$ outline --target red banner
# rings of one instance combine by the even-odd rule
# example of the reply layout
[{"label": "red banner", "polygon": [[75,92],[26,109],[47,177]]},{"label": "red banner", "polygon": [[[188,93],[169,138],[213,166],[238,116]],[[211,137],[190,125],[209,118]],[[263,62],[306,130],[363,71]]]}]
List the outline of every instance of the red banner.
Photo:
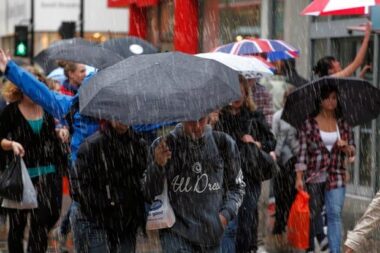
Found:
[{"label": "red banner", "polygon": [[159,0],[108,0],[108,7],[112,8],[115,7],[127,7],[132,4],[135,4],[140,7],[146,7],[150,6],[157,5]]},{"label": "red banner", "polygon": [[134,2],[134,0],[108,0],[108,7],[111,8],[115,8],[126,7],[132,2]]},{"label": "red banner", "polygon": [[175,14],[174,31],[174,44],[175,50],[187,53],[192,54],[198,53],[198,7],[198,0],[175,0]]},{"label": "red banner", "polygon": [[147,33],[147,25],[146,8],[142,8],[137,6],[133,4],[129,6],[129,35],[138,37],[144,39],[146,39]]}]

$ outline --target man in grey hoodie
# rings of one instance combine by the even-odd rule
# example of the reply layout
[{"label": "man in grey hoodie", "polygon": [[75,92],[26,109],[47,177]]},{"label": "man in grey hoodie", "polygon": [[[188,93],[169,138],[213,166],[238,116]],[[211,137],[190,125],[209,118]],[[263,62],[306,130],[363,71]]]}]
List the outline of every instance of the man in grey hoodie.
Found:
[{"label": "man in grey hoodie", "polygon": [[245,185],[243,180],[238,149],[233,139],[225,133],[213,131],[207,123],[207,118],[203,118],[198,121],[184,122],[180,124],[166,136],[158,139],[152,144],[147,169],[145,173],[144,192],[148,201],[152,201],[155,196],[162,193],[165,179],[168,183],[168,196],[176,217],[176,221],[173,227],[160,230],[160,239],[163,252],[182,252],[217,253],[221,252],[220,244],[224,229],[230,220],[236,216],[243,199]]}]

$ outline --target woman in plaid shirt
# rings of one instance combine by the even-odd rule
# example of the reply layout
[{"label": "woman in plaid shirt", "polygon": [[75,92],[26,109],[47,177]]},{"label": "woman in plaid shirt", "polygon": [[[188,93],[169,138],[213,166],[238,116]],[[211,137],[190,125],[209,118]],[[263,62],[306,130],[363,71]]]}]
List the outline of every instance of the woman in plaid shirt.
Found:
[{"label": "woman in plaid shirt", "polygon": [[331,253],[339,253],[341,241],[341,212],[344,204],[346,175],[345,162],[347,157],[353,163],[355,150],[353,143],[351,127],[342,119],[342,115],[338,97],[339,95],[336,86],[326,85],[321,88],[321,95],[316,107],[317,111],[306,120],[299,131],[300,150],[297,163],[295,166],[297,175],[296,186],[297,190],[303,190],[305,181],[307,191],[310,195],[309,205],[311,214],[309,248],[308,252],[314,252],[314,237],[316,236],[320,243],[324,238],[322,217],[321,214],[324,204],[326,208],[327,218],[329,248]]}]

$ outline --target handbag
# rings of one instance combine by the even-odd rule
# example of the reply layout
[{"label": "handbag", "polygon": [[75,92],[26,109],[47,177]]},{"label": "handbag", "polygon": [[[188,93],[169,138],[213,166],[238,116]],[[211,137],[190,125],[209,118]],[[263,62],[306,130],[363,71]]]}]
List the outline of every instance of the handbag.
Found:
[{"label": "handbag", "polygon": [[310,220],[309,197],[308,193],[304,191],[299,191],[291,207],[288,219],[287,228],[287,235],[289,244],[297,249],[301,249],[306,250],[309,246],[309,238]]},{"label": "handbag", "polygon": [[274,177],[279,173],[280,169],[277,164],[268,153],[265,152],[260,149],[253,143],[240,143],[239,148],[241,156],[242,169],[245,177],[251,180],[258,182],[268,180]]},{"label": "handbag", "polygon": [[14,156],[14,158],[1,174],[0,179],[0,196],[4,198],[17,201],[21,201],[23,196],[23,184],[22,179],[21,162],[21,158],[18,156]]},{"label": "handbag", "polygon": [[22,194],[22,199],[21,201],[17,201],[10,199],[4,198],[2,203],[2,207],[6,208],[19,209],[30,209],[37,208],[38,206],[37,197],[37,193],[32,182],[23,159],[20,159],[21,174],[22,180],[23,189]]},{"label": "handbag", "polygon": [[168,194],[168,190],[167,181],[165,178],[164,182],[163,193],[157,196],[153,202],[150,207],[147,219],[146,230],[155,230],[160,229],[169,228],[173,226],[176,220],[174,212],[170,204]]}]

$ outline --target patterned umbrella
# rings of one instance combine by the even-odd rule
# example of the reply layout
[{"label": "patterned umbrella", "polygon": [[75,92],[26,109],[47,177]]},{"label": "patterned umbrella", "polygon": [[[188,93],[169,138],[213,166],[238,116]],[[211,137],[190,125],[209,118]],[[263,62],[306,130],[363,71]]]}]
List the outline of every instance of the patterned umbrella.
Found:
[{"label": "patterned umbrella", "polygon": [[380,0],[315,0],[305,8],[301,13],[301,15],[321,16],[336,15],[364,15],[368,14],[369,7],[378,4],[380,4]]},{"label": "patterned umbrella", "polygon": [[269,65],[253,57],[246,57],[234,55],[218,52],[212,52],[210,53],[204,53],[198,54],[195,56],[207,59],[215,60],[233,69],[238,72],[242,75],[247,78],[259,78],[263,76],[269,76],[274,75]]},{"label": "patterned umbrella", "polygon": [[238,55],[250,55],[265,54],[268,61],[284,60],[292,58],[295,58],[299,56],[299,51],[292,46],[281,40],[258,39],[252,38],[244,39],[240,41],[223,45],[219,47],[214,50],[216,52],[220,52]]}]

